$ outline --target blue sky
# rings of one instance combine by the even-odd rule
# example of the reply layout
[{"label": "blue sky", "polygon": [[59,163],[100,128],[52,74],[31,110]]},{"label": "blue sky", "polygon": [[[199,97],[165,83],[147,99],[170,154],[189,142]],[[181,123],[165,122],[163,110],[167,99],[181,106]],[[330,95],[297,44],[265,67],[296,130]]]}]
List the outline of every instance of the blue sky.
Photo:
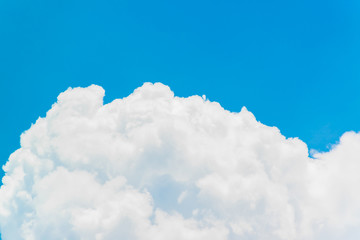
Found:
[{"label": "blue sky", "polygon": [[46,112],[56,100],[57,95],[69,87],[84,86],[95,84],[103,86],[106,91],[105,103],[113,99],[126,96],[145,82],[161,82],[170,86],[177,96],[205,95],[212,101],[218,101],[226,110],[239,111],[244,105],[264,124],[278,127],[285,136],[298,137],[307,143],[310,148],[326,150],[330,143],[335,143],[343,132],[351,130],[359,131],[360,113],[360,67],[360,3],[356,1],[220,1],[85,1],[1,0],[0,5],[0,100],[2,115],[0,119],[1,133],[0,163],[4,164],[10,153],[19,148],[19,135]]}]

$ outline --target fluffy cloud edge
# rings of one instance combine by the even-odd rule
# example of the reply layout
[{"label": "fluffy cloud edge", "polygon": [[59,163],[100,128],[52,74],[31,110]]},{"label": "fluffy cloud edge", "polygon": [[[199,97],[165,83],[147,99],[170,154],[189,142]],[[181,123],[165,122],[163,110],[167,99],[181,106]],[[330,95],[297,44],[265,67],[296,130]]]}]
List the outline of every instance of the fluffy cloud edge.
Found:
[{"label": "fluffy cloud edge", "polygon": [[[128,239],[146,239],[149,235],[159,239],[233,239],[240,237],[246,239],[257,237],[269,239],[314,239],[328,231],[340,234],[350,227],[359,226],[360,196],[350,189],[360,181],[357,173],[360,168],[360,134],[353,132],[344,133],[339,142],[327,152],[317,153],[309,159],[307,145],[297,138],[285,138],[277,128],[263,125],[244,107],[240,113],[233,113],[225,110],[217,103],[198,96],[183,98],[175,97],[169,87],[159,83],[146,83],[127,97],[103,105],[104,90],[100,86],[93,85],[87,88],[70,88],[59,95],[58,100],[47,113],[45,118],[39,118],[35,124],[21,136],[21,148],[11,155],[4,169],[6,173],[0,192],[0,223],[3,239],[38,239],[64,235],[68,239],[112,239],[116,236],[122,236]],[[98,191],[114,201],[106,200],[97,195]],[[111,219],[105,225],[99,223],[107,217]],[[73,179],[64,185],[59,179]],[[59,191],[67,196],[62,200]],[[121,202],[126,196],[131,200]],[[54,218],[53,222],[45,219]]]}]

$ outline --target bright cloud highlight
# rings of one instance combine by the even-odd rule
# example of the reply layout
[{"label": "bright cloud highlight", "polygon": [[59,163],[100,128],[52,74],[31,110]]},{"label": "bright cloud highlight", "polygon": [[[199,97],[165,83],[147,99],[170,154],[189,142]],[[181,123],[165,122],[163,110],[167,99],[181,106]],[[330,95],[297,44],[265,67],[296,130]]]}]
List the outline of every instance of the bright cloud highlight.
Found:
[{"label": "bright cloud highlight", "polygon": [[65,239],[108,240],[118,239],[141,240],[200,240],[267,239],[271,240],[336,239],[357,239],[360,235],[360,193],[356,190],[360,180],[360,133],[347,132],[329,152],[316,154],[310,159],[306,144],[296,138],[285,138],[277,128],[263,125],[244,107],[238,114],[226,111],[217,103],[198,96],[178,98],[166,85],[145,83],[128,97],[103,105],[104,90],[98,86],[69,89],[59,95],[58,100],[47,113],[45,118],[39,118],[33,126],[21,136],[21,148],[12,154],[4,168],[6,172],[0,192],[0,226],[3,240]]}]

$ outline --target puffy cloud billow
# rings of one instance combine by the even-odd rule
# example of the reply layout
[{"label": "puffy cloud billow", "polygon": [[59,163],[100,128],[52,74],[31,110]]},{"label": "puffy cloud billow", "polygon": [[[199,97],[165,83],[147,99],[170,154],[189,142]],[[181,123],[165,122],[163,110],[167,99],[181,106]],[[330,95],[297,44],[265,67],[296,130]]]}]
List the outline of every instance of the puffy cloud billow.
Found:
[{"label": "puffy cloud billow", "polygon": [[87,88],[70,88],[59,95],[58,100],[43,118],[39,118],[21,137],[21,148],[13,153],[4,167],[6,173],[0,192],[0,226],[3,240],[67,239],[102,240],[126,239],[131,240],[232,240],[237,239],[254,240],[360,239],[360,133],[346,132],[330,151],[309,157],[307,145],[298,138],[285,138],[277,128],[263,125],[244,107],[239,113],[227,112],[218,103],[209,101],[199,96],[184,98],[176,97],[166,85],[145,83],[128,97],[103,105],[104,89],[94,85]]}]

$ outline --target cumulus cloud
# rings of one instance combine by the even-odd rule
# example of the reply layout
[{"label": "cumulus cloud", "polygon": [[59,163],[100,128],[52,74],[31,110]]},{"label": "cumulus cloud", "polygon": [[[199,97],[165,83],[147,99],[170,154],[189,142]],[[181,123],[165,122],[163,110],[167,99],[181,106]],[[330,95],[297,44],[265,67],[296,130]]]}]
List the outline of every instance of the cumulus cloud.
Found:
[{"label": "cumulus cloud", "polygon": [[307,145],[297,138],[285,138],[277,128],[263,125],[245,107],[238,113],[226,111],[217,103],[198,96],[183,98],[175,97],[169,87],[159,83],[154,84],[146,83],[127,97],[103,105],[104,89],[94,85],[87,88],[70,88],[58,96],[58,100],[47,113],[45,118],[40,118],[21,137],[21,148],[13,153],[4,167],[5,173],[0,191],[0,226],[3,240],[64,239],[108,240],[118,239],[141,240],[200,240],[267,239],[271,240],[336,239],[342,238],[357,239],[360,235],[360,193],[356,190],[360,180],[360,133],[346,132],[330,151],[309,157]]}]

